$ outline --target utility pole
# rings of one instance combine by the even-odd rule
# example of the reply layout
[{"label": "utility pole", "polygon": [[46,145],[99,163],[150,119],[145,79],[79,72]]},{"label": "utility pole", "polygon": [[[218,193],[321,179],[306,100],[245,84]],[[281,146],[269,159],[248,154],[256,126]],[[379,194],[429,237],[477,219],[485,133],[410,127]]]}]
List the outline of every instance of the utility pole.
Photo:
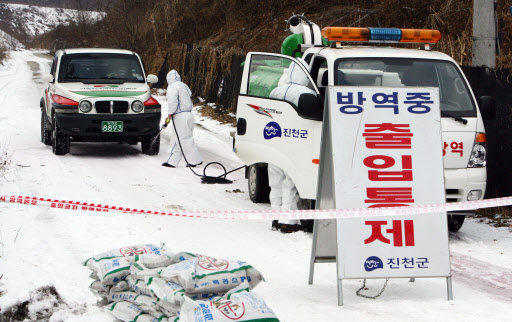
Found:
[{"label": "utility pole", "polygon": [[497,6],[496,0],[474,0],[473,13],[473,49],[472,66],[484,66],[494,68],[496,60],[497,26],[496,6]]}]

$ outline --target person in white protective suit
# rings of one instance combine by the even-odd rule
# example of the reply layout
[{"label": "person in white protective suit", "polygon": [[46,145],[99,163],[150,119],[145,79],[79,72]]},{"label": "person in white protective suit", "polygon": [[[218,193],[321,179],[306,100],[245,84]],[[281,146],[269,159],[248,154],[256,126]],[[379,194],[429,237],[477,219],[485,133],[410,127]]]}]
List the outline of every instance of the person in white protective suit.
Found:
[{"label": "person in white protective suit", "polygon": [[[290,177],[280,168],[272,164],[268,164],[268,170],[269,184],[271,189],[269,197],[272,209],[279,210],[294,210],[298,209],[299,195],[295,185]],[[306,93],[317,95],[315,91],[308,87],[309,81],[303,70],[293,62],[289,66],[286,76],[286,84],[277,87],[271,91],[269,97],[288,101],[297,106],[298,104],[300,95]],[[281,220],[278,222],[273,222],[273,226],[285,233],[299,231],[302,227],[299,220]]]},{"label": "person in white protective suit", "polygon": [[168,104],[168,117],[166,120],[166,125],[172,120],[174,124],[172,127],[172,134],[170,148],[170,155],[167,161],[161,165],[176,168],[184,154],[189,167],[193,167],[202,164],[202,159],[195,145],[193,135],[193,131],[195,124],[194,117],[192,113],[193,104],[191,98],[191,91],[187,85],[181,82],[181,78],[177,71],[173,69],[167,75],[167,80],[168,86],[166,95]]}]

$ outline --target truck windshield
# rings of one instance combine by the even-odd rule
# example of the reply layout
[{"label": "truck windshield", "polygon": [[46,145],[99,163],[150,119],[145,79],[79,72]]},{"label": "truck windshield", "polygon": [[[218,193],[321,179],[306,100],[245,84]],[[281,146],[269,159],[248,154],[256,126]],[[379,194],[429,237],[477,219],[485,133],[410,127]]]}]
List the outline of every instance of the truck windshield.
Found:
[{"label": "truck windshield", "polygon": [[422,87],[438,87],[440,95],[440,109],[448,114],[463,117],[476,117],[476,109],[465,81],[458,69],[453,63],[446,61],[418,59],[394,58],[352,58],[350,59],[338,59],[335,63],[335,84],[341,86],[380,86],[399,87],[403,86]]},{"label": "truck windshield", "polygon": [[137,56],[129,54],[95,53],[82,53],[80,54],[66,54],[62,56],[59,70],[58,79],[59,82],[107,83],[121,84],[126,82],[145,83],[144,74],[139,60]]}]

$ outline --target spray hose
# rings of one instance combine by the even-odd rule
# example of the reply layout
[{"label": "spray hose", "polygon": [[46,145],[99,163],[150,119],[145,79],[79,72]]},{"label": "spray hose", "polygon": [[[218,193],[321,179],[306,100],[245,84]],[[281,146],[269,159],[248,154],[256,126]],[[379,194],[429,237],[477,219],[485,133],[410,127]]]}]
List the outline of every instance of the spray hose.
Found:
[{"label": "spray hose", "polygon": [[[219,184],[230,184],[234,182],[226,178],[227,175],[231,173],[246,167],[245,165],[238,168],[232,170],[228,172],[224,166],[219,162],[211,162],[206,165],[203,169],[203,175],[197,174],[193,169],[187,159],[183,150],[179,136],[173,118],[172,121],[174,129],[178,142],[181,152],[187,164],[187,167],[197,176],[201,177],[201,183],[212,184],[218,183]],[[224,174],[217,176],[210,176],[206,175],[206,170],[209,166],[215,164],[219,165],[223,170]],[[162,127],[162,129],[166,127],[169,123],[168,118],[165,123]]]}]

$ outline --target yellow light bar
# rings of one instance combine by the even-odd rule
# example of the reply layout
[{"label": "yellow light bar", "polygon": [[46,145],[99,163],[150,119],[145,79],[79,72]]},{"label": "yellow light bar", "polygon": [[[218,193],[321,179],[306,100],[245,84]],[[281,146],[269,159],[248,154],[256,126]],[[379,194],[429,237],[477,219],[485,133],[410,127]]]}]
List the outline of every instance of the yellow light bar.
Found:
[{"label": "yellow light bar", "polygon": [[370,38],[370,32],[369,28],[340,27],[327,27],[322,29],[322,36],[330,41],[368,41]]},{"label": "yellow light bar", "polygon": [[345,42],[349,41],[358,42],[382,42],[387,43],[391,42],[414,43],[437,43],[441,38],[441,34],[438,30],[416,29],[381,28],[339,27],[327,27],[322,30],[322,36],[329,41],[338,42]]},{"label": "yellow light bar", "polygon": [[436,43],[442,38],[441,34],[438,30],[418,29],[401,29],[402,33],[402,38],[399,42],[409,42],[432,43]]}]

